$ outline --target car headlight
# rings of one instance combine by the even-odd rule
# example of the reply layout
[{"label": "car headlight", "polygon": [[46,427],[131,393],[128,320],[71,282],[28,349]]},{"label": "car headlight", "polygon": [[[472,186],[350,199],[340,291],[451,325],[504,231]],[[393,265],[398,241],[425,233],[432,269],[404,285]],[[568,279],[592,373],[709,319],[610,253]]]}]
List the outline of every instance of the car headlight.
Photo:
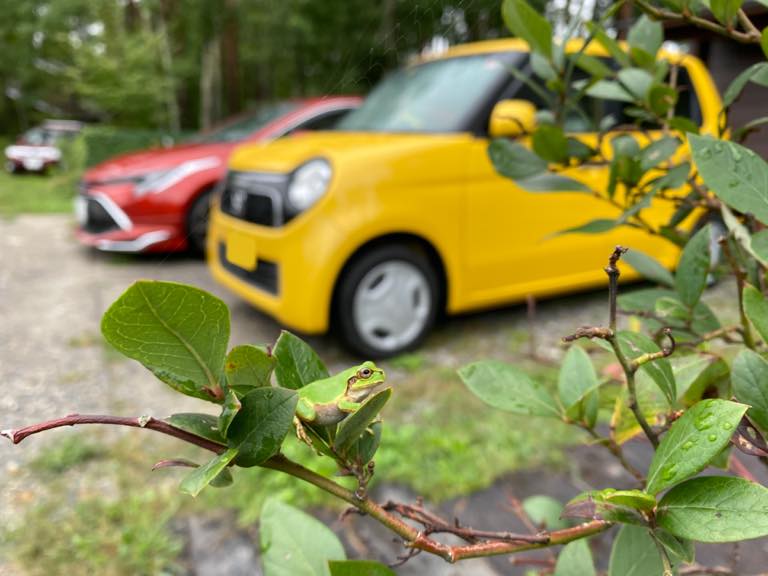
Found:
[{"label": "car headlight", "polygon": [[159,193],[173,186],[182,180],[198,172],[219,166],[221,162],[218,157],[208,157],[185,162],[169,170],[165,170],[153,172],[143,175],[137,179],[137,183],[134,189],[134,195],[140,197],[150,193]]},{"label": "car headlight", "polygon": [[290,211],[295,214],[305,211],[317,202],[327,191],[332,175],[332,167],[326,160],[317,158],[309,161],[302,165],[294,172],[288,185],[287,196]]}]

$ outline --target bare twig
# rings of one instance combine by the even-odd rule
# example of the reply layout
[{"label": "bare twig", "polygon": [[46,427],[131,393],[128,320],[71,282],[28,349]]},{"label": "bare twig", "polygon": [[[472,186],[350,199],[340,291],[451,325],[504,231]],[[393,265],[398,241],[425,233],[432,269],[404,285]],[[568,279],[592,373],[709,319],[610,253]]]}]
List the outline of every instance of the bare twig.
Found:
[{"label": "bare twig", "polygon": [[662,334],[667,337],[670,343],[668,347],[662,347],[658,352],[646,353],[637,357],[632,360],[630,365],[634,373],[636,371],[643,365],[669,356],[675,351],[676,343],[671,333],[671,328],[666,327],[662,329]]},{"label": "bare twig", "polygon": [[609,278],[609,327],[612,332],[616,332],[616,314],[618,287],[618,279],[620,275],[620,271],[617,264],[622,255],[627,252],[627,248],[617,245],[609,258],[609,263],[605,270]]},{"label": "bare twig", "polygon": [[730,248],[727,237],[723,237],[718,241],[737,281],[738,297],[738,302],[742,335],[745,346],[753,350],[755,349],[755,342],[752,335],[750,325],[744,309],[743,300],[743,291],[746,284],[746,275],[739,265]]}]

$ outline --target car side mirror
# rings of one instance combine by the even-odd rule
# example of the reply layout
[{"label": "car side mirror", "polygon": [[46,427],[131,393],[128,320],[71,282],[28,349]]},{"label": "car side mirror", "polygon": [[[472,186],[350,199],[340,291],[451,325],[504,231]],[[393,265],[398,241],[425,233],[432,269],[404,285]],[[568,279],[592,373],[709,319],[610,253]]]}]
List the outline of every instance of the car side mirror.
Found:
[{"label": "car side mirror", "polygon": [[526,100],[512,99],[508,100],[501,100],[495,105],[491,113],[489,125],[489,135],[494,138],[501,137],[515,137],[530,133],[534,130],[535,124],[536,108],[532,103]]}]

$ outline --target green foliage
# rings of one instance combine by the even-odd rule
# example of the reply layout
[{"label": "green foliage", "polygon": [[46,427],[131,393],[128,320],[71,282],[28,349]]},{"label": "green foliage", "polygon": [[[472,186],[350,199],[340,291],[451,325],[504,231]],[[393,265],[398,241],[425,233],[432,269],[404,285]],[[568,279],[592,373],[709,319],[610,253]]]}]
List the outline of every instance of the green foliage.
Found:
[{"label": "green foliage", "polygon": [[327,561],[346,559],[343,548],[337,537],[318,520],[289,505],[271,498],[264,505],[261,517],[261,538],[262,560],[265,576],[330,576],[331,572]]},{"label": "green foliage", "polygon": [[647,529],[635,526],[625,525],[618,531],[613,544],[608,572],[609,576],[658,576],[664,573],[662,561],[658,548]]},{"label": "green foliage", "polygon": [[589,428],[594,427],[597,421],[597,417],[599,401],[598,388],[599,384],[596,372],[589,357],[580,346],[572,346],[564,358],[558,381],[558,394],[568,417],[577,421],[584,421]]},{"label": "green foliage", "polygon": [[109,343],[121,353],[142,363],[161,380],[183,394],[211,401],[221,401],[225,353],[229,335],[229,312],[223,302],[204,291],[187,286],[165,282],[139,281],[126,291],[106,312],[102,321],[102,332]]},{"label": "green foliage", "polygon": [[506,25],[513,34],[523,39],[537,52],[551,60],[553,54],[552,43],[553,34],[551,24],[524,0],[504,0],[502,7],[502,14]]},{"label": "green foliage", "polygon": [[747,409],[747,406],[723,400],[710,399],[699,402],[685,412],[682,417],[673,424],[656,451],[649,469],[646,490],[652,494],[656,494],[698,473],[727,446],[734,431]]},{"label": "green foliage", "polygon": [[395,576],[395,572],[383,564],[371,561],[351,560],[345,561],[330,561],[329,564],[331,576]]},{"label": "green foliage", "polygon": [[768,387],[766,383],[768,379],[768,361],[758,354],[750,350],[746,349],[740,352],[733,362],[732,371],[732,382],[734,393],[737,399],[750,406],[747,416],[763,430],[768,430]]},{"label": "green foliage", "polygon": [[542,495],[537,495],[525,499],[522,503],[523,509],[528,516],[535,525],[544,527],[549,530],[556,530],[566,528],[569,524],[561,518],[563,511],[563,507],[561,503],[550,496]]},{"label": "green foliage", "polygon": [[506,411],[518,414],[560,418],[560,411],[552,398],[542,386],[534,381],[522,371],[514,367],[495,361],[484,361],[471,364],[461,369],[459,375],[471,391],[489,405]]},{"label": "green foliage", "polygon": [[678,485],[664,495],[658,505],[657,516],[658,525],[679,537],[704,542],[729,542],[761,537],[768,534],[768,489],[760,485],[740,478],[713,476],[694,478]]},{"label": "green foliage", "polygon": [[556,562],[554,576],[592,576],[596,575],[591,553],[588,544],[586,540],[577,540],[566,545],[560,553]]},{"label": "green foliage", "polygon": [[277,341],[273,353],[276,360],[275,375],[280,386],[291,389],[298,389],[316,380],[320,380],[329,376],[327,369],[314,351],[295,336],[283,331]]}]

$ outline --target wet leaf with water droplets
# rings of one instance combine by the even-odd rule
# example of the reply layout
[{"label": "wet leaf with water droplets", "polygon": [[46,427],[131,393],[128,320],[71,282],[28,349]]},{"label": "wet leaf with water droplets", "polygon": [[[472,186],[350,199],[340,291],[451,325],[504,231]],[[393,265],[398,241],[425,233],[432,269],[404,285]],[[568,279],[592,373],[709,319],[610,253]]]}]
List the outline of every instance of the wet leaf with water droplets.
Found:
[{"label": "wet leaf with water droplets", "polygon": [[699,402],[685,412],[681,418],[674,422],[662,440],[654,456],[649,469],[646,491],[655,494],[692,476],[700,471],[727,446],[735,429],[748,407],[745,405],[724,400],[710,399]]},{"label": "wet leaf with water droplets", "polygon": [[689,140],[695,164],[706,185],[725,203],[741,212],[752,214],[763,223],[768,223],[768,164],[751,150],[733,142],[722,141],[709,137],[696,136],[691,134]]}]

